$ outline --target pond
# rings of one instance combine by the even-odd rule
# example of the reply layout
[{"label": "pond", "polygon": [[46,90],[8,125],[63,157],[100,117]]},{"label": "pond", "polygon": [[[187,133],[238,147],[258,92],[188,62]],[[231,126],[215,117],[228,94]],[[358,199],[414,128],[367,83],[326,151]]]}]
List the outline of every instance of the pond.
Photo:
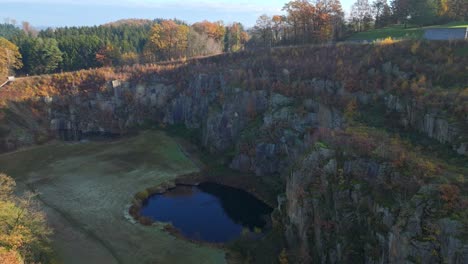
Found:
[{"label": "pond", "polygon": [[162,194],[153,195],[144,203],[140,214],[160,222],[169,222],[186,237],[190,239],[215,243],[224,243],[239,237],[244,232],[248,231],[253,234],[259,234],[266,228],[269,217],[272,211],[270,207],[250,194],[242,190],[213,183],[203,183],[197,186],[180,185]]}]

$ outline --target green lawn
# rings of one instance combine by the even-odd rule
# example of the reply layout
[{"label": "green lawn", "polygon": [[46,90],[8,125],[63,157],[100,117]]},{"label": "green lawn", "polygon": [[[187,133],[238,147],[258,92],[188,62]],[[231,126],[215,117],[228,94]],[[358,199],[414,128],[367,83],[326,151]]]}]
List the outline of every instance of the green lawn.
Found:
[{"label": "green lawn", "polygon": [[352,35],[348,40],[366,40],[371,41],[380,39],[384,39],[388,37],[392,37],[394,39],[418,39],[422,37],[424,32],[422,28],[416,27],[409,27],[405,29],[403,25],[396,25],[383,28],[371,30],[363,32],[359,32]]},{"label": "green lawn", "polygon": [[441,25],[437,25],[425,27],[419,27],[410,25],[406,28],[402,25],[393,25],[388,27],[361,32],[356,33],[351,36],[346,40],[365,40],[372,41],[380,39],[384,39],[388,37],[395,39],[421,39],[424,33],[424,29],[431,28],[459,28],[468,27],[468,22],[462,21],[460,22],[452,22],[447,24]]},{"label": "green lawn", "polygon": [[425,28],[464,28],[468,27],[468,22],[466,21],[459,21],[457,22],[451,22],[446,24],[440,25],[430,26]]}]

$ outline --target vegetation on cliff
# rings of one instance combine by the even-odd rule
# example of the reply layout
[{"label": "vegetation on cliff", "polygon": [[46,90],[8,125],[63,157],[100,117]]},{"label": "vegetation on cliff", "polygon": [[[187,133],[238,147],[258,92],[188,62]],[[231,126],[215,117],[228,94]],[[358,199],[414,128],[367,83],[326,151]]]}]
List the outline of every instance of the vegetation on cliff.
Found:
[{"label": "vegetation on cliff", "polygon": [[46,223],[45,216],[41,210],[33,194],[27,194],[23,197],[18,197],[14,195],[15,181],[10,177],[4,174],[0,174],[0,262],[5,263],[34,263],[51,261],[48,255],[50,252],[48,237],[51,232]]},{"label": "vegetation on cliff", "polygon": [[[468,59],[457,54],[466,48],[466,42],[399,41],[364,45],[344,44],[328,46],[281,48],[265,51],[247,51],[194,60],[182,60],[177,62],[104,68],[23,79],[0,90],[1,115],[0,119],[2,150],[7,151],[20,147],[45,142],[52,138],[79,139],[81,134],[92,132],[125,134],[146,124],[186,126],[197,133],[190,133],[190,137],[197,137],[205,150],[216,154],[223,163],[233,169],[264,176],[265,182],[273,182],[277,196],[291,183],[290,172],[300,171],[306,181],[313,180],[316,175],[308,174],[310,163],[301,163],[301,158],[318,149],[329,149],[338,164],[328,180],[338,191],[328,192],[322,184],[304,190],[294,189],[293,193],[304,197],[288,197],[289,208],[297,208],[295,202],[324,199],[323,218],[319,225],[326,236],[306,247],[306,256],[314,258],[320,243],[334,244],[345,240],[347,257],[360,261],[364,255],[379,259],[380,249],[365,246],[368,241],[374,241],[378,236],[363,230],[376,230],[387,239],[378,243],[383,248],[391,245],[389,237],[399,234],[389,231],[392,227],[407,228],[402,223],[410,222],[413,202],[419,199],[432,210],[425,223],[418,226],[427,231],[404,236],[405,241],[431,241],[439,258],[451,258],[449,254],[435,246],[452,233],[451,228],[466,227],[466,161],[466,117],[468,113],[467,76],[462,73]],[[330,216],[332,209],[328,194],[341,195],[359,188],[357,204],[349,204],[337,198],[337,205],[344,210],[357,210],[354,215],[358,229],[348,229],[344,219]],[[253,261],[263,259],[250,249],[257,248],[261,251],[271,248],[279,255],[285,246],[279,234],[274,245],[262,242],[247,248],[234,244],[244,257]],[[275,217],[287,227],[311,220],[306,216],[295,218],[292,212]],[[374,208],[389,208],[395,221],[387,223],[387,228],[377,223],[381,220]],[[363,244],[346,244],[361,231]],[[424,250],[410,255],[432,258]],[[370,199],[373,206],[359,206],[366,199]],[[288,251],[292,255],[282,254],[281,260],[295,255]],[[368,216],[372,220],[370,224],[362,219]],[[337,226],[347,227],[335,233]],[[304,210],[310,210],[309,204],[305,204]],[[299,184],[306,189],[308,184]]]},{"label": "vegetation on cliff", "polygon": [[0,77],[3,82],[6,78],[6,77],[11,75],[12,70],[16,70],[22,68],[21,56],[18,47],[9,41],[1,37],[0,38],[0,47],[1,51],[0,56]]},{"label": "vegetation on cliff", "polygon": [[[467,57],[458,55],[467,47],[465,42],[402,41],[389,44],[371,44],[365,45],[341,44],[333,46],[285,48],[275,49],[270,52],[255,52],[247,51],[235,54],[227,54],[204,59],[185,60],[172,63],[148,64],[110,68],[104,68],[45,76],[22,80],[9,87],[1,90],[1,102],[4,106],[7,101],[24,101],[39,96],[71,95],[110,90],[107,85],[109,81],[117,79],[135,84],[157,79],[169,83],[173,83],[184,90],[192,74],[221,72],[226,78],[228,85],[257,90],[266,89],[292,97],[319,96],[323,102],[332,103],[343,110],[356,93],[369,93],[376,94],[368,100],[376,100],[380,92],[408,98],[419,108],[433,109],[445,113],[458,120],[464,120],[468,112],[466,84],[468,80],[463,68],[468,63]],[[341,96],[329,96],[324,92],[317,94],[310,80],[313,78],[342,84]]]}]

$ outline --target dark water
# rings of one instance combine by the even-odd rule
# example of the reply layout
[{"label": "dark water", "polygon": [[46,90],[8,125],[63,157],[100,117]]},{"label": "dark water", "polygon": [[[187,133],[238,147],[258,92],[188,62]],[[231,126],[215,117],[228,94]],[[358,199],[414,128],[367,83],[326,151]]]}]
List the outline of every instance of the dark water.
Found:
[{"label": "dark water", "polygon": [[253,232],[259,228],[264,229],[272,209],[248,193],[241,190],[213,183],[203,183],[198,186],[193,186],[179,185],[175,188],[161,195],[155,195],[149,198],[142,208],[141,215],[152,218],[154,220],[164,222],[170,222],[187,238],[211,242],[220,243],[227,242],[240,236],[244,227]]}]

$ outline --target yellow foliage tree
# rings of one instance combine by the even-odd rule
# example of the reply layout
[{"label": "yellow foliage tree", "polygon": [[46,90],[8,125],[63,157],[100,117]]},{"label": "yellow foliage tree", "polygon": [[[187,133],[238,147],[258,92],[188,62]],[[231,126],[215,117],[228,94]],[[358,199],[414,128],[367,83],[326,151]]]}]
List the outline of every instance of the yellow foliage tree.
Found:
[{"label": "yellow foliage tree", "polygon": [[0,76],[2,79],[9,75],[13,69],[20,69],[23,65],[21,59],[22,57],[17,46],[4,38],[0,37]]},{"label": "yellow foliage tree", "polygon": [[352,122],[355,117],[356,117],[358,109],[358,104],[356,100],[357,99],[352,99],[346,106],[344,114],[345,117],[348,122]]},{"label": "yellow foliage tree", "polygon": [[188,45],[188,37],[189,27],[185,25],[180,25],[171,20],[165,20],[158,24],[154,25],[151,31],[150,36],[150,42],[153,47],[153,50],[161,53],[162,57],[166,59],[171,58],[178,58],[183,56],[186,49]]},{"label": "yellow foliage tree", "polygon": [[197,31],[200,34],[205,34],[209,37],[219,42],[219,41],[223,40],[223,38],[226,32],[224,25],[220,22],[210,22],[205,20],[205,21],[195,23],[192,26],[196,32]]},{"label": "yellow foliage tree", "polygon": [[44,214],[39,210],[38,205],[35,203],[33,194],[28,194],[20,198],[13,195],[15,184],[14,180],[5,174],[0,174],[0,249],[5,252],[17,252],[29,263],[34,263],[36,256],[42,254],[47,248],[45,241],[47,241],[47,237],[50,233],[49,227],[47,227]]},{"label": "yellow foliage tree", "polygon": [[11,250],[7,250],[4,248],[0,247],[0,263],[5,264],[20,264],[24,263],[23,259],[21,257],[18,253],[18,252]]},{"label": "yellow foliage tree", "polygon": [[286,249],[283,249],[280,254],[278,258],[278,262],[281,264],[287,264],[289,263],[287,254]]}]

